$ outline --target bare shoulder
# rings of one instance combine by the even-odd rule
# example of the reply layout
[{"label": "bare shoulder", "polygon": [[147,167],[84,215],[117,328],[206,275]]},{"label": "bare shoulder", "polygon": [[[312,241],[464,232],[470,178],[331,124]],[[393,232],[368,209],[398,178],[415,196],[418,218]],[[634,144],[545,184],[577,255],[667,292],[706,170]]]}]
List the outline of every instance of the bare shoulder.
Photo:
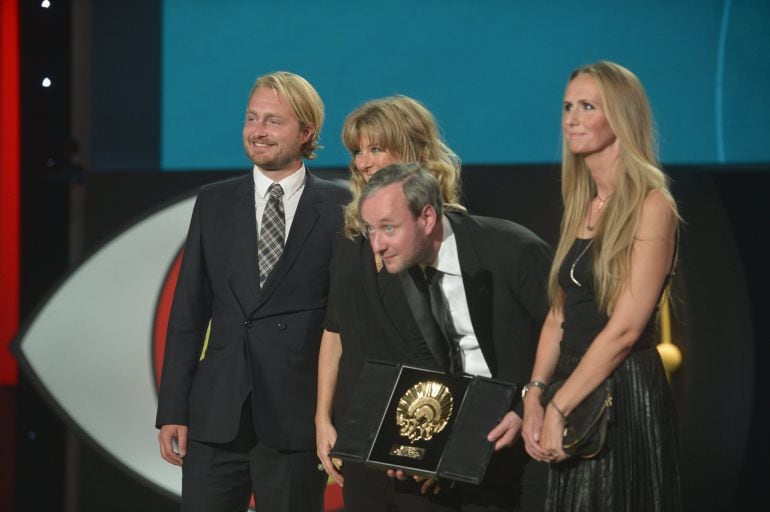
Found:
[{"label": "bare shoulder", "polygon": [[637,240],[671,240],[676,230],[677,216],[671,197],[667,195],[664,191],[656,189],[649,192],[643,203],[637,231]]}]

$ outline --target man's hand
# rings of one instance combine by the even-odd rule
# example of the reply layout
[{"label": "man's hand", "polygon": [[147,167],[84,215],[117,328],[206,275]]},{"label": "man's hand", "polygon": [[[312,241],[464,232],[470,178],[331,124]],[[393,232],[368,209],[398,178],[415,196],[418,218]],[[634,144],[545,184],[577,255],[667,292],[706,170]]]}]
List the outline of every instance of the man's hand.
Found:
[{"label": "man's hand", "polygon": [[[169,424],[161,427],[158,437],[160,448],[160,452],[163,459],[174,465],[181,466],[187,450],[188,431],[188,427],[184,425]],[[177,445],[177,450],[174,449],[174,440]]]},{"label": "man's hand", "polygon": [[[421,494],[427,494],[431,489],[434,495],[440,492],[441,488],[437,481],[430,478],[418,476],[411,477],[418,483],[422,482],[420,490]],[[396,478],[400,480],[405,480],[409,477],[403,470],[399,470],[387,469],[387,475],[392,478]]]},{"label": "man's hand", "polygon": [[516,441],[521,430],[522,422],[521,418],[511,410],[503,418],[501,422],[488,434],[487,439],[491,442],[495,443],[494,450],[498,451],[507,446],[512,446]]}]

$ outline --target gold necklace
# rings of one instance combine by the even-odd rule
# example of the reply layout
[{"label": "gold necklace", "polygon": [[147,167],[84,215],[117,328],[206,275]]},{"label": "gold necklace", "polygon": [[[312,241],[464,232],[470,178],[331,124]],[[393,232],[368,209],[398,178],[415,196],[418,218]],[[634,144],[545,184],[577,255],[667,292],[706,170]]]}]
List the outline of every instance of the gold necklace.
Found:
[{"label": "gold necklace", "polygon": [[589,205],[589,216],[588,221],[586,225],[587,230],[592,232],[596,226],[599,220],[601,213],[606,202],[610,197],[612,193],[603,199],[597,192],[596,198],[598,198],[600,203],[597,209],[597,218],[595,223],[591,225],[591,221],[593,212],[593,200]]}]

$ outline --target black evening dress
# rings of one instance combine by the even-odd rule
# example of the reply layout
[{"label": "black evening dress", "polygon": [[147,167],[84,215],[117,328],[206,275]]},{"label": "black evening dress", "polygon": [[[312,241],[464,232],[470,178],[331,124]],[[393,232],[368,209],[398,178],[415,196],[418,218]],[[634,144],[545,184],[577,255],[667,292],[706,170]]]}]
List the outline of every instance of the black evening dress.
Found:
[{"label": "black evening dress", "polygon": [[[342,349],[333,404],[333,421],[337,424],[343,420],[354,393],[360,372],[366,360],[402,363],[428,368],[439,368],[422,337],[421,332],[410,310],[399,277],[382,269],[378,273],[369,241],[360,236],[352,240],[340,236],[336,243],[330,266],[331,275],[325,328],[340,335]],[[384,471],[369,468],[361,463],[346,461],[342,469],[345,482],[343,493],[346,511],[391,512],[397,509],[396,505],[399,494],[420,495],[420,484],[411,479],[404,481],[389,478]]]},{"label": "black evening dress", "polygon": [[[614,381],[613,420],[609,428],[606,445],[601,453],[593,459],[570,458],[560,463],[550,465],[546,510],[554,512],[577,511],[612,511],[668,512],[681,510],[681,503],[675,407],[662,363],[656,348],[656,314],[653,314],[644,332],[629,355],[613,373]],[[592,240],[576,239],[559,271],[559,282],[565,293],[563,331],[560,355],[553,379],[566,378],[574,369],[594,338],[608,322],[607,316],[598,311],[592,276]]]}]

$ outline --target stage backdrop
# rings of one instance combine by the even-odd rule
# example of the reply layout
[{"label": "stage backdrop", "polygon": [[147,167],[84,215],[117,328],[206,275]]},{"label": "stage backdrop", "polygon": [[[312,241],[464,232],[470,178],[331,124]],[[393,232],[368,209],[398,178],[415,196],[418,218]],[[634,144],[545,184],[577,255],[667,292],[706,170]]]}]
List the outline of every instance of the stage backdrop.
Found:
[{"label": "stage backdrop", "polygon": [[647,87],[661,134],[661,158],[668,163],[767,162],[770,158],[770,41],[767,30],[770,19],[770,2],[703,0],[696,5],[682,1],[610,2],[603,0],[533,2],[436,0],[392,0],[382,3],[304,0],[281,2],[164,0],[161,19],[161,168],[168,169],[238,168],[246,164],[239,140],[248,89],[257,75],[274,70],[291,70],[309,78],[326,102],[328,118],[323,135],[324,149],[316,165],[341,167],[348,159],[338,137],[344,116],[365,100],[401,92],[420,99],[437,115],[450,144],[467,164],[552,163],[560,159],[559,119],[564,83],[571,69],[601,59],[615,60],[633,70]]}]

